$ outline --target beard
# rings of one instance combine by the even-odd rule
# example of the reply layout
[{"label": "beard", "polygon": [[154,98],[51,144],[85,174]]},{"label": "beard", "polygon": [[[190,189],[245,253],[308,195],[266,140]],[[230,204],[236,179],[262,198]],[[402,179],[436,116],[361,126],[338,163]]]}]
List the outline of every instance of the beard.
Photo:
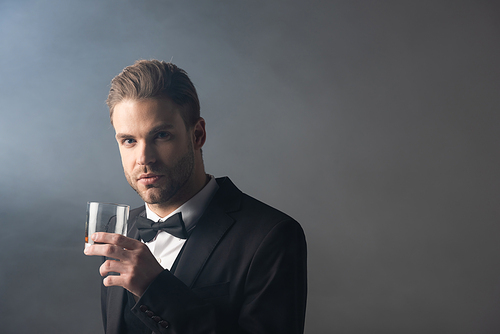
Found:
[{"label": "beard", "polygon": [[179,195],[190,178],[193,174],[194,166],[194,153],[192,145],[188,145],[188,149],[185,155],[180,158],[173,166],[169,167],[157,162],[143,167],[143,169],[133,174],[138,175],[144,173],[152,173],[162,175],[161,183],[157,185],[153,184],[147,185],[145,190],[139,190],[136,182],[137,178],[126,175],[127,180],[131,186],[137,193],[141,197],[143,201],[149,204],[160,204],[168,202],[177,195]]}]

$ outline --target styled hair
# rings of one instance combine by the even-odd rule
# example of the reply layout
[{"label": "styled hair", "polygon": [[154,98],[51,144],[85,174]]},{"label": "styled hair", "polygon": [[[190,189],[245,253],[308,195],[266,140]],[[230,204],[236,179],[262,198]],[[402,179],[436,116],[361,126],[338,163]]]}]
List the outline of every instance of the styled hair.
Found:
[{"label": "styled hair", "polygon": [[106,102],[109,107],[111,123],[114,107],[119,103],[126,99],[137,100],[152,98],[167,98],[180,107],[180,113],[187,129],[192,128],[196,123],[200,116],[200,105],[196,90],[193,84],[185,71],[179,68],[174,64],[156,60],[138,60],[132,65],[125,68],[122,72],[112,79],[110,91]]}]

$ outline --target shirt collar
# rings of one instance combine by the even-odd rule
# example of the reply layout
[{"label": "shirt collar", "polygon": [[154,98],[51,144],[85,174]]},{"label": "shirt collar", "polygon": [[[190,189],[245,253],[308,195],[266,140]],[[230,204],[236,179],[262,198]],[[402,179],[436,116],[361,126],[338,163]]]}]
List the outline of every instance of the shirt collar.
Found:
[{"label": "shirt collar", "polygon": [[151,210],[147,204],[145,204],[146,210],[146,217],[156,222],[159,221],[164,221],[176,213],[181,212],[183,221],[188,232],[193,228],[194,228],[197,222],[204,212],[211,199],[219,187],[213,175],[209,175],[210,179],[208,183],[194,196],[171,213],[164,217],[160,217]]}]

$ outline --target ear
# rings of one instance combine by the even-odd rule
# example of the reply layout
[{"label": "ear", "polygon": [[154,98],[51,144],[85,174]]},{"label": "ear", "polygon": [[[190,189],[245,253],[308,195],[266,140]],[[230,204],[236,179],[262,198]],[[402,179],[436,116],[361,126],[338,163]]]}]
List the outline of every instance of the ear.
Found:
[{"label": "ear", "polygon": [[195,150],[201,149],[203,146],[206,140],[205,121],[201,116],[196,123],[193,128],[193,146]]}]

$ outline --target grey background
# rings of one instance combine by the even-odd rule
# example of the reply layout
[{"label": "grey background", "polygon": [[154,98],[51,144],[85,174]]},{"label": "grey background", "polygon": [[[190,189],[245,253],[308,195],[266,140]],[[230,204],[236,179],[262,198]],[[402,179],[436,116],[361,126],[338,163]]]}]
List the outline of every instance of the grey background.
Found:
[{"label": "grey background", "polygon": [[86,204],[88,200],[126,203],[136,207],[141,202],[125,181],[105,102],[111,78],[137,59],[156,58],[173,62],[188,71],[199,92],[208,133],[204,154],[207,171],[217,176],[229,175],[242,190],[292,215],[303,224],[309,243],[309,300],[305,333],[499,333],[500,325],[499,167],[500,9],[497,1],[263,1],[1,0],[0,5],[0,222],[0,333],[101,333],[98,259],[83,256],[83,232]]}]

